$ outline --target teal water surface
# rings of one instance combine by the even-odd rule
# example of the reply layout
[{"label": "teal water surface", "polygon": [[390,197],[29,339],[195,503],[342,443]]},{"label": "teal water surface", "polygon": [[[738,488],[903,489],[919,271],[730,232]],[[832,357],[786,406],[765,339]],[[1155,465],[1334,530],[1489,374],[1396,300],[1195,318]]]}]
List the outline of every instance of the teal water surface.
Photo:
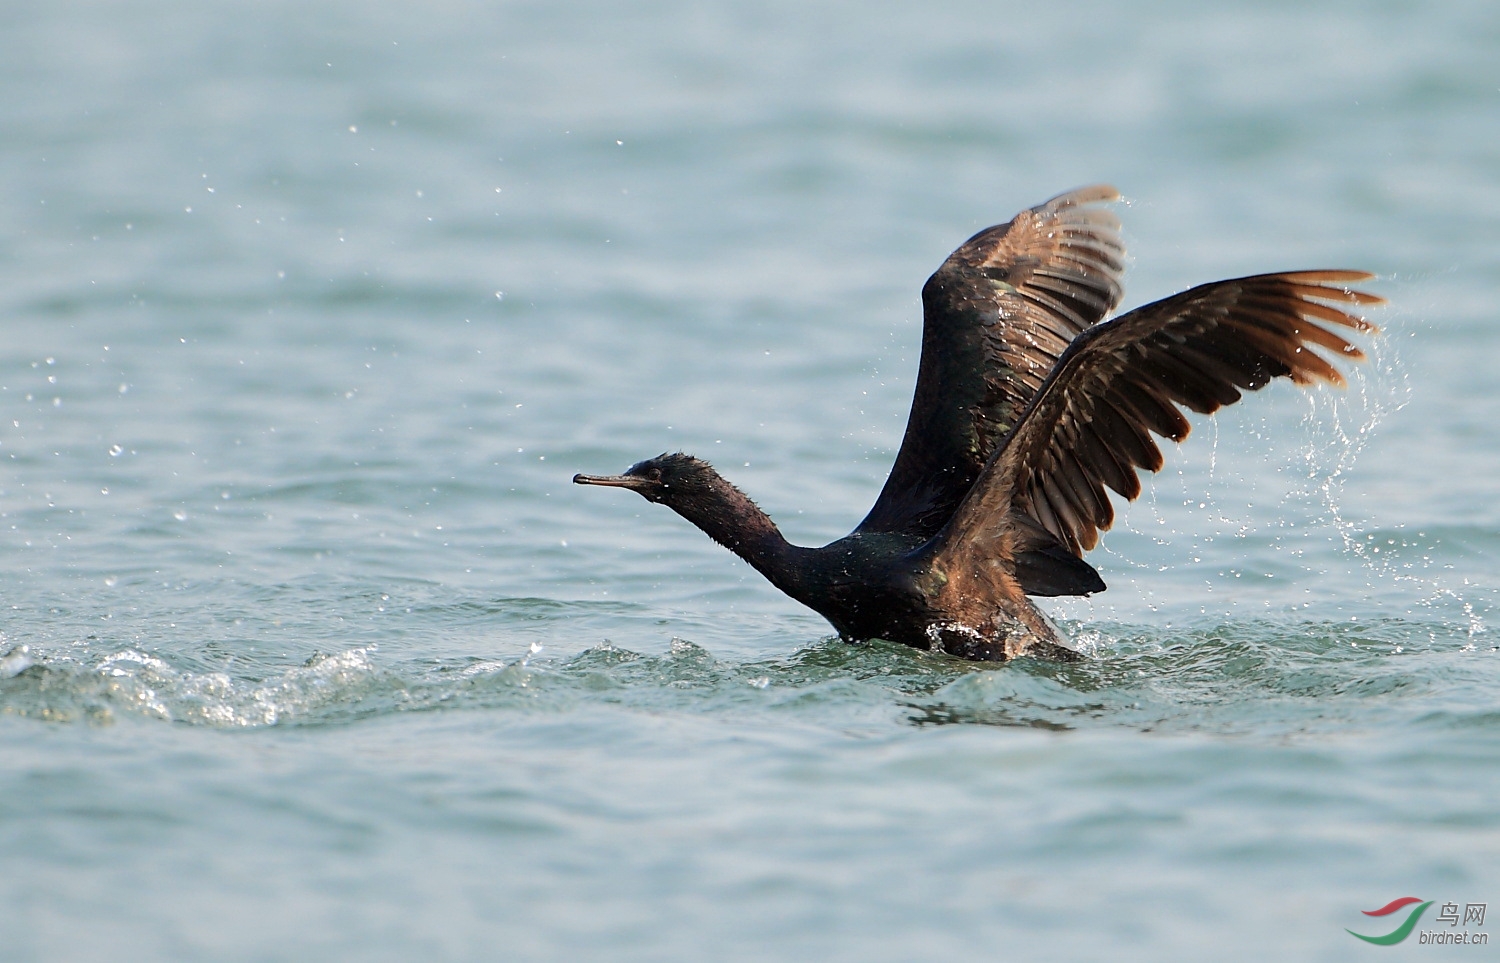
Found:
[{"label": "teal water surface", "polygon": [[[179,4],[134,0],[9,6],[0,18],[0,887],[7,909],[0,959],[62,959],[1321,959],[1422,952],[1416,941],[1376,949],[1348,936],[1393,928],[1360,913],[1404,896],[1461,904],[1500,901],[1500,656],[1492,626],[1500,581],[1497,292],[1500,288],[1500,8],[1488,3],[1000,4],[690,3]],[[1197,427],[1093,555],[1110,591],[1046,605],[1089,658],[1080,664],[975,665],[882,643],[852,646],[673,514],[625,493],[569,484],[677,448],[711,459],[804,545],[842,536],[873,502],[900,439],[915,373],[922,280],[962,238],[1065,189],[1104,180],[1123,189],[1131,306],[1213,278],[1300,267],[1376,270],[1382,333],[1347,392],[1274,385]]]}]

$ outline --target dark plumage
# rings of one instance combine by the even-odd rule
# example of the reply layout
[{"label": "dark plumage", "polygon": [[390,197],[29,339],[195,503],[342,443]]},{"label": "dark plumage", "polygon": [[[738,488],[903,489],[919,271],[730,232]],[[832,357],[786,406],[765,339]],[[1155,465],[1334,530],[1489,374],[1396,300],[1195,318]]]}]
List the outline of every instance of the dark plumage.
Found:
[{"label": "dark plumage", "polygon": [[1114,521],[1108,490],[1132,500],[1142,492],[1137,470],[1159,471],[1164,459],[1153,434],[1181,442],[1191,427],[1179,407],[1207,414],[1282,376],[1302,385],[1345,382],[1331,359],[1355,361],[1365,357],[1344,335],[1376,330],[1349,310],[1384,300],[1346,286],[1373,276],[1361,271],[1325,270],[1268,274],[1204,284],[1105,321],[1120,300],[1124,250],[1113,213],[1097,205],[1119,199],[1113,187],[1095,186],[1062,195],[972,237],[952,254],[923,287],[924,325],[921,360],[908,428],[891,474],[870,513],[851,534],[819,549],[790,545],[765,513],[707,463],[686,454],[662,454],[615,476],[575,475],[575,483],[624,487],[673,509],[763,573],[776,587],[825,616],[847,641],[881,638],[973,659],[1003,660],[1025,654],[1062,659],[1077,658],[1027,596],[1089,595],[1106,587],[1082,556]]}]

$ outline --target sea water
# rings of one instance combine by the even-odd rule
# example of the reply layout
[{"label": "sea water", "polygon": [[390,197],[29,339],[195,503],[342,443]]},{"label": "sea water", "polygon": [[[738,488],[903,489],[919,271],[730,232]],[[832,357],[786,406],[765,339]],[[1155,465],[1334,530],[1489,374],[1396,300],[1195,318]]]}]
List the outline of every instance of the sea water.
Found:
[{"label": "sea water", "polygon": [[[1348,935],[1388,933],[1399,918],[1361,915],[1403,895],[1461,906],[1500,901],[1499,509],[1500,7],[1492,3],[669,3],[61,2],[0,10],[0,876],[4,960],[563,959],[1350,959],[1381,951]],[[882,643],[852,646],[679,518],[628,493],[570,485],[669,449],[709,458],[805,545],[839,538],[872,503],[900,441],[918,357],[921,283],[959,241],[1055,193],[1102,180],[1126,193],[1127,307],[1212,279],[1279,269],[1349,267],[1378,271],[1380,335],[1347,391],[1274,385],[1196,428],[1090,558],[1111,590],[1046,606],[1089,658],[1079,664],[978,665]]]}]

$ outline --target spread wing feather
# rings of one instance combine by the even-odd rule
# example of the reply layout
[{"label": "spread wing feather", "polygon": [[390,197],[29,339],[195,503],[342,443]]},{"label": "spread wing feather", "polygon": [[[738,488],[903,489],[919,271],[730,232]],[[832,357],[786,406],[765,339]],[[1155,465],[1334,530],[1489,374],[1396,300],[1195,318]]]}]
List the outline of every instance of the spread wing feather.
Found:
[{"label": "spread wing feather", "polygon": [[1018,215],[1013,221],[981,231],[951,254],[923,287],[924,325],[921,359],[912,408],[901,449],[879,498],[856,532],[899,532],[926,541],[942,528],[1073,338],[1105,317],[1120,301],[1124,251],[1114,214],[1099,205],[1120,198],[1115,188],[1101,185],[1066,193]]},{"label": "spread wing feather", "polygon": [[1137,469],[1160,470],[1164,458],[1152,434],[1181,441],[1190,429],[1178,406],[1208,414],[1281,376],[1305,386],[1321,381],[1343,386],[1344,380],[1334,362],[1313,349],[1324,349],[1336,360],[1359,361],[1365,356],[1344,334],[1375,329],[1352,311],[1384,300],[1347,286],[1372,276],[1358,271],[1324,270],[1261,275],[1203,285],[1143,307],[1091,328],[1075,338],[944,530],[928,546],[944,567],[975,563],[997,552],[997,538],[1020,517],[1032,520],[1075,556],[1093,548],[1114,520],[1107,488],[1131,500],[1141,493]]}]

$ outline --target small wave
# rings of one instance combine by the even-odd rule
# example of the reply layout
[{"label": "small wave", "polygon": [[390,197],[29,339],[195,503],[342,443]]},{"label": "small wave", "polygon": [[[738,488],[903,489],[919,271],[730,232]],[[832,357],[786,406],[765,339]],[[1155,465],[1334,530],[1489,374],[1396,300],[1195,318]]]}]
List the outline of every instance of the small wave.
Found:
[{"label": "small wave", "polygon": [[0,655],[0,712],[53,721],[107,723],[121,716],[216,728],[335,724],[400,712],[444,710],[567,712],[594,706],[655,713],[735,716],[769,713],[847,728],[852,718],[883,725],[981,724],[1056,729],[1095,727],[1290,735],[1418,721],[1473,725],[1492,673],[1494,646],[1477,647],[1464,631],[1396,620],[1328,624],[1268,620],[1168,631],[1097,623],[1074,637],[1089,658],[1062,665],[1029,659],[1005,664],[975,663],[888,643],[852,645],[828,638],[779,658],[730,661],[687,639],[674,639],[664,654],[643,654],[606,642],[554,658],[537,642],[517,658],[383,658],[374,644],[355,646],[267,672],[264,662],[231,671],[189,669],[173,658],[135,646],[89,654],[89,641],[55,652],[21,646]]},{"label": "small wave", "polygon": [[[403,686],[376,666],[369,646],[311,658],[267,681],[236,679],[223,672],[193,672],[176,668],[162,658],[132,647],[107,653],[91,665],[81,665],[68,656],[46,660],[26,651],[29,662],[0,688],[0,712],[57,721],[111,722],[118,714],[217,727],[266,726],[333,715],[379,711],[368,703],[382,694],[393,699]],[[17,659],[17,649],[0,659],[0,664]]]}]

